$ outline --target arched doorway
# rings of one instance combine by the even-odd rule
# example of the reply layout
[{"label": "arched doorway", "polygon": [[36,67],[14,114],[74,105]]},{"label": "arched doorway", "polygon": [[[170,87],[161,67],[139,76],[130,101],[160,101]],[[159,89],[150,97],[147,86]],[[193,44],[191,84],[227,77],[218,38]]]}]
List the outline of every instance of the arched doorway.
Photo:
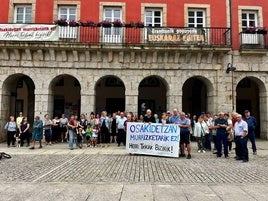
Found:
[{"label": "arched doorway", "polygon": [[114,112],[120,111],[124,111],[125,109],[125,86],[122,80],[119,78],[115,76],[106,76],[99,79],[95,86],[96,96],[96,113],[100,113],[104,110],[111,114]]},{"label": "arched doorway", "polygon": [[236,91],[236,111],[241,114],[244,115],[244,111],[246,110],[250,110],[252,116],[253,116],[257,119],[258,125],[258,126],[255,133],[257,137],[260,137],[260,121],[261,123],[260,116],[260,90],[260,81],[253,78],[251,78],[247,77],[243,79],[237,84]]},{"label": "arched doorway", "polygon": [[150,76],[145,78],[140,82],[139,86],[138,107],[138,115],[142,114],[144,115],[147,109],[151,109],[153,113],[157,113],[159,116],[162,112],[166,112],[167,98],[167,83],[161,78],[157,76]]},{"label": "arched doorway", "polygon": [[70,75],[60,75],[53,79],[50,85],[50,88],[52,93],[52,97],[51,104],[53,104],[52,109],[53,116],[57,115],[59,116],[64,113],[68,118],[71,114],[75,114],[79,115],[80,113],[81,99],[81,93],[80,95],[81,87],[79,81],[74,77]]},{"label": "arched doorway", "polygon": [[203,80],[201,78],[197,77],[194,77],[187,79],[183,86],[182,106],[182,110],[187,113],[189,113],[192,115],[200,115],[202,111],[203,112],[208,112],[208,92],[207,87]]},{"label": "arched doorway", "polygon": [[0,118],[7,120],[10,115],[14,115],[16,118],[19,114],[19,112],[23,112],[23,116],[27,116],[29,120],[29,121],[32,125],[34,118],[35,97],[34,95],[35,85],[33,81],[29,76],[22,74],[15,74],[10,76],[4,81],[2,89],[2,103],[1,107],[2,113],[2,117]]}]

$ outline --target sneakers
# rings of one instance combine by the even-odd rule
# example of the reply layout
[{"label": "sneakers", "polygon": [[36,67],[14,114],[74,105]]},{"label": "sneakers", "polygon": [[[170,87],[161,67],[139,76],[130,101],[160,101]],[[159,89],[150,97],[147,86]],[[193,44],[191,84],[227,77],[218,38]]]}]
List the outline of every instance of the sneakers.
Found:
[{"label": "sneakers", "polygon": [[198,150],[198,153],[202,152],[200,151],[202,150]]},{"label": "sneakers", "polygon": [[186,157],[186,155],[184,154],[179,154],[179,157]]},{"label": "sneakers", "polygon": [[191,155],[189,153],[186,158],[187,159],[191,159]]},{"label": "sneakers", "polygon": [[204,150],[201,152],[206,153],[206,151]]}]

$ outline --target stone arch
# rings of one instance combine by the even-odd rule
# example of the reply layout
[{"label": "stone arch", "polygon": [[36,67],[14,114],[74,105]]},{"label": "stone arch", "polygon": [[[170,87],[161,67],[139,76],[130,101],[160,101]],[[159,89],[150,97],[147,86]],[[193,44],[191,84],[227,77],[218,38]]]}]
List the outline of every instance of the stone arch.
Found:
[{"label": "stone arch", "polygon": [[166,80],[163,78],[157,75],[151,75],[142,79],[139,84],[138,91],[138,112],[139,116],[140,114],[144,115],[146,110],[147,109],[151,109],[153,113],[157,113],[159,116],[162,112],[166,112],[167,108],[167,98],[169,95],[169,86]]},{"label": "stone arch", "polygon": [[252,76],[246,76],[237,81],[236,86],[235,96],[236,98],[236,111],[241,114],[244,115],[244,110],[249,110],[251,111],[251,115],[256,117],[258,124],[257,128],[256,129],[256,136],[259,137],[263,138],[267,138],[267,90],[263,81],[256,77]]},{"label": "stone arch", "polygon": [[66,74],[60,74],[62,75],[58,75],[52,79],[49,85],[49,94],[48,109],[49,113],[53,116],[57,115],[59,116],[64,113],[67,117],[72,114],[76,114],[79,115],[81,111],[81,85],[78,79],[72,75]]},{"label": "stone arch", "polygon": [[201,112],[210,112],[214,111],[215,106],[214,100],[213,102],[214,96],[214,88],[212,82],[208,79],[202,76],[193,76],[189,78],[183,83],[182,92],[182,110],[185,112],[197,115],[201,114]]},{"label": "stone arch", "polygon": [[[23,112],[23,116],[27,116],[29,120],[29,122],[33,122],[34,117],[35,99],[35,84],[31,77],[27,75],[20,73],[16,73],[18,74],[13,74],[7,77],[4,81],[2,86],[1,109],[1,117],[3,125],[6,121],[7,121],[9,116],[12,115],[16,117],[18,116],[19,112]],[[3,126],[0,127],[3,128]]]},{"label": "stone arch", "polygon": [[124,83],[120,77],[113,75],[106,75],[99,78],[95,85],[95,104],[96,108],[95,109],[96,113],[101,113],[101,111],[105,110],[110,114],[114,112],[121,111],[125,111],[125,92],[126,88]]}]

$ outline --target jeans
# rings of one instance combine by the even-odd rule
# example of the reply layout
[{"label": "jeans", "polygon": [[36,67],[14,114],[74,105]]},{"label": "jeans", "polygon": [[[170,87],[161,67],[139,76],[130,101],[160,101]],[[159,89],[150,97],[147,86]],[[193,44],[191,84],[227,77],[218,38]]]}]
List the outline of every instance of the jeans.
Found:
[{"label": "jeans", "polygon": [[201,151],[205,150],[205,140],[206,140],[205,136],[200,136],[202,137],[197,137],[198,149],[199,150],[203,150]]},{"label": "jeans", "polygon": [[46,142],[51,142],[52,138],[52,133],[51,129],[45,129],[45,138]]},{"label": "jeans", "polygon": [[212,147],[211,149],[211,135],[213,134],[210,133],[206,135],[205,136],[205,146],[206,150],[207,150],[211,151]]},{"label": "jeans", "polygon": [[236,155],[238,159],[244,160],[248,161],[249,159],[248,155],[247,140],[248,140],[247,136],[243,138],[240,137],[242,136],[237,136],[235,137],[236,149]]},{"label": "jeans", "polygon": [[217,152],[217,156],[220,156],[218,157],[222,156],[222,143],[224,147],[224,154],[226,158],[228,155],[228,135],[225,133],[217,133],[216,136],[216,144]]},{"label": "jeans", "polygon": [[69,148],[73,148],[74,132],[74,130],[70,129],[69,130]]},{"label": "jeans", "polygon": [[256,152],[257,148],[256,147],[255,139],[255,135],[254,131],[252,131],[248,133],[247,138],[251,141],[253,152]]},{"label": "jeans", "polygon": [[124,129],[118,129],[118,135],[117,142],[119,146],[121,143],[122,141],[125,146],[126,142],[126,135]]},{"label": "jeans", "polygon": [[16,131],[7,131],[7,144],[9,147],[11,142],[13,146],[14,145],[15,145],[16,138],[13,136],[16,135]]}]

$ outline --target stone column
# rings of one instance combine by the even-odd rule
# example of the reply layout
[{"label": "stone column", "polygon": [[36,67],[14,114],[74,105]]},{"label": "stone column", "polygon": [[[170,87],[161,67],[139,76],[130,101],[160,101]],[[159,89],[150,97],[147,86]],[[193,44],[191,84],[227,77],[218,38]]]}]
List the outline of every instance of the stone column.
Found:
[{"label": "stone column", "polygon": [[51,93],[50,94],[48,89],[46,89],[46,90],[42,88],[43,89],[35,89],[35,109],[34,116],[40,116],[41,119],[43,119],[45,114],[50,114],[50,117],[53,118],[53,97]]},{"label": "stone column", "polygon": [[130,81],[132,82],[125,83],[125,110],[129,112],[133,112],[134,114],[138,114],[138,95],[139,93],[138,88],[138,84],[133,82],[136,82],[134,81]]},{"label": "stone column", "polygon": [[95,112],[95,95],[93,94],[87,94],[81,93],[81,109],[80,107],[81,114],[84,113],[88,118],[91,112]]},{"label": "stone column", "polygon": [[268,140],[268,111],[267,109],[268,97],[266,93],[267,92],[260,92],[259,96],[260,100],[260,118],[260,122],[258,122],[260,125],[260,138],[263,139]]},{"label": "stone column", "polygon": [[182,111],[182,83],[178,82],[178,78],[176,77],[172,77],[171,80],[171,82],[169,86],[170,87],[168,92],[167,95],[167,110],[171,111],[171,113],[174,108],[178,108],[179,111]]}]

